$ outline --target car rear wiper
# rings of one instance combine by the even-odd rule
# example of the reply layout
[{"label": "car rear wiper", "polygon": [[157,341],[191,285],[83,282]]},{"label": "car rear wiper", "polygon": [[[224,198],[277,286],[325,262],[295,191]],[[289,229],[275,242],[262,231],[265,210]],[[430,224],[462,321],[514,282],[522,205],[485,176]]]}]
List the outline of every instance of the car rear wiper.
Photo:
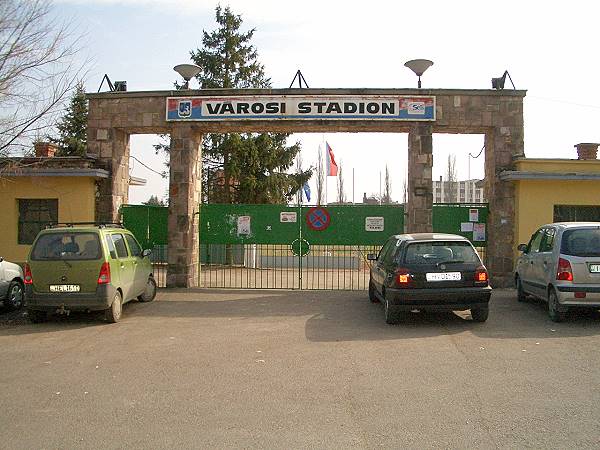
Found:
[{"label": "car rear wiper", "polygon": [[436,263],[437,268],[438,267],[444,264],[462,263],[464,263],[464,261],[462,260],[450,260],[446,261],[443,261]]}]

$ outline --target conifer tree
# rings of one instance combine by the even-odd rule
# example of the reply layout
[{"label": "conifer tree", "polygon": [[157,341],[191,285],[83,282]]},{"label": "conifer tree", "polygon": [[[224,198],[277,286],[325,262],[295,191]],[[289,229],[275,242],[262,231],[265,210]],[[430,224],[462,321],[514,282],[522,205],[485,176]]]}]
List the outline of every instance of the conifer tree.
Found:
[{"label": "conifer tree", "polygon": [[59,146],[58,156],[82,156],[86,153],[87,143],[88,102],[85,95],[85,91],[83,83],[79,82],[74,91],[64,115],[56,127],[58,131],[58,138],[50,138],[50,140]]},{"label": "conifer tree", "polygon": [[[205,134],[203,145],[203,186],[211,190],[203,196],[213,203],[283,203],[291,200],[295,193],[312,176],[312,170],[288,175],[287,170],[292,167],[296,154],[301,150],[298,142],[290,146],[285,143],[289,134],[275,133],[253,134],[231,134]],[[242,17],[234,14],[229,7],[223,8],[216,6],[216,15],[217,29],[210,32],[204,31],[202,41],[203,46],[195,51],[190,52],[191,58],[202,70],[197,76],[201,88],[269,88],[271,84],[270,79],[266,77],[263,65],[259,63],[257,51],[251,43],[255,28],[245,32],[241,31]]]}]

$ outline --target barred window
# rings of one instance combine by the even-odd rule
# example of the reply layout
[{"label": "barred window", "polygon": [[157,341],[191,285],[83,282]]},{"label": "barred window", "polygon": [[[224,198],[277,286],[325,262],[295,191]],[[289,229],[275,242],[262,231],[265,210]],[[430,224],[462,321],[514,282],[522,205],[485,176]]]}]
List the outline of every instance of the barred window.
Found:
[{"label": "barred window", "polygon": [[18,229],[18,244],[25,245],[32,244],[37,234],[47,226],[58,222],[58,199],[18,199],[19,214]]}]

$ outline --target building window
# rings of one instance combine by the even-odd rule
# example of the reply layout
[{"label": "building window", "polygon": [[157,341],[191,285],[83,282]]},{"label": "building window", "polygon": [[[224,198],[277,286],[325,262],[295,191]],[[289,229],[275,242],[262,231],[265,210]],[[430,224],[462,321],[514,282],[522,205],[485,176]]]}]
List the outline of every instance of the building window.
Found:
[{"label": "building window", "polygon": [[595,222],[600,221],[600,206],[590,206],[568,205],[554,205],[554,222],[588,221],[591,221]]},{"label": "building window", "polygon": [[37,234],[47,226],[58,222],[58,199],[18,199],[19,214],[18,229],[18,244],[25,245],[32,244]]}]

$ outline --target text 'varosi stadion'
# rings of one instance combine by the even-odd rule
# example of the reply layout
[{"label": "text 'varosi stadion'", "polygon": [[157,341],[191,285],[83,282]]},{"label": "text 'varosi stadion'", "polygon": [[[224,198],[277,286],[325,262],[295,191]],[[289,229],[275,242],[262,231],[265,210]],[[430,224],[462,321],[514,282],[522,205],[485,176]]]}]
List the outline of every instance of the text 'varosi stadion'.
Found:
[{"label": "text 'varosi stadion'", "polygon": [[241,97],[168,97],[166,103],[166,117],[168,121],[238,120],[261,119],[271,120],[300,119],[356,120],[361,119],[386,120],[435,121],[435,96],[396,96],[392,97],[378,96],[350,97],[338,96],[313,98],[301,96],[244,96]]}]

